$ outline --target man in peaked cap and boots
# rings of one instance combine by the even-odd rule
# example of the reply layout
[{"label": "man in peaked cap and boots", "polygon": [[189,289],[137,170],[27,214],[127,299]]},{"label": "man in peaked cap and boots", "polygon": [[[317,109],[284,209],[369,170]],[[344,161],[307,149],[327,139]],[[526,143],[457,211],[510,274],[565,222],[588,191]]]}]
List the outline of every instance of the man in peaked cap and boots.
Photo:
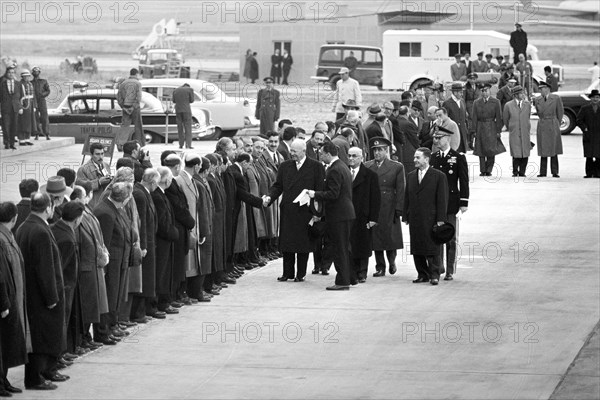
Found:
[{"label": "man in peaked cap and boots", "polygon": [[36,112],[37,122],[35,140],[38,140],[39,134],[43,134],[46,138],[46,140],[50,140],[49,131],[49,122],[46,98],[50,93],[50,88],[46,79],[40,78],[41,69],[35,65],[31,71],[33,78],[32,82],[34,89],[35,97],[37,105],[37,114]]}]

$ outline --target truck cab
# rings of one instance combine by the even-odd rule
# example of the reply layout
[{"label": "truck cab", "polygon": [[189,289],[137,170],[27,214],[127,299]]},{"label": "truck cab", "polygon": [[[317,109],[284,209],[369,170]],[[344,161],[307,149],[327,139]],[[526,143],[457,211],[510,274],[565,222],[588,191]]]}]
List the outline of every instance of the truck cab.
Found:
[{"label": "truck cab", "polygon": [[322,45],[320,49],[318,63],[316,67],[316,76],[310,77],[318,81],[328,83],[334,91],[337,82],[340,78],[339,71],[341,67],[348,67],[350,70],[350,77],[358,81],[359,84],[381,86],[382,68],[383,64],[381,48],[372,46],[368,46],[337,44]]},{"label": "truck cab", "polygon": [[189,77],[189,67],[183,67],[183,57],[176,49],[166,48],[150,48],[140,50],[139,55],[139,71],[143,78],[170,78]]}]

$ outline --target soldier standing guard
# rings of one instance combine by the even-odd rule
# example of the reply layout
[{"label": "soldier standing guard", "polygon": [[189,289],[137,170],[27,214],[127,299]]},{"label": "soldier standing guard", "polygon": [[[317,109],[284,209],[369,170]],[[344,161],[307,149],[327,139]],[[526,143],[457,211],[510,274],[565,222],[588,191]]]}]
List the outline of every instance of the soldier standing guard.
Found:
[{"label": "soldier standing guard", "polygon": [[475,134],[475,146],[473,154],[479,156],[480,162],[480,176],[491,176],[491,172],[494,166],[496,155],[505,152],[506,150],[500,138],[501,132],[503,126],[502,113],[500,109],[500,101],[495,98],[490,97],[491,84],[484,84],[481,89],[482,97],[476,100],[473,105],[473,113],[472,117]]},{"label": "soldier standing guard", "polygon": [[266,88],[258,91],[257,98],[257,102],[256,106],[255,117],[260,120],[260,135],[263,137],[267,137],[267,132],[274,130],[274,123],[280,118],[280,92],[272,87],[274,81],[272,77],[266,77],[262,80],[266,83]]},{"label": "soldier standing guard", "polygon": [[31,73],[27,70],[22,70],[21,75],[22,94],[21,103],[23,113],[19,115],[18,134],[19,143],[21,146],[28,145],[32,145],[34,144],[30,141],[32,132],[36,129],[36,107],[37,109],[36,100],[34,94],[34,88],[31,82],[32,78]]},{"label": "soldier standing guard", "polygon": [[464,99],[466,104],[467,110],[467,117],[468,139],[468,146],[469,147],[465,146],[465,151],[468,149],[473,150],[473,147],[475,134],[472,121],[472,111],[473,103],[480,95],[480,91],[476,82],[478,78],[477,74],[473,72],[467,76],[467,82],[464,88]]},{"label": "soldier standing guard", "polygon": [[46,98],[50,93],[50,89],[47,80],[40,78],[41,68],[34,66],[31,72],[34,78],[32,82],[34,89],[35,97],[37,105],[37,112],[36,114],[38,123],[36,129],[35,140],[38,140],[39,134],[43,134],[46,138],[46,140],[50,140],[49,133],[49,122]]}]

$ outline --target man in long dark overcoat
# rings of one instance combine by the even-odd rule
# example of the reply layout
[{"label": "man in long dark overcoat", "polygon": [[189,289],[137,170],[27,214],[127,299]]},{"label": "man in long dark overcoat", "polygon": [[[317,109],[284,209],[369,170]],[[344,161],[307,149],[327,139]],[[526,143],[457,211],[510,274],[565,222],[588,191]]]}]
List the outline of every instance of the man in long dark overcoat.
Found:
[{"label": "man in long dark overcoat", "polygon": [[472,113],[473,128],[475,132],[475,144],[473,154],[479,156],[480,164],[480,176],[490,176],[495,162],[495,156],[506,151],[506,150],[500,138],[503,124],[502,114],[499,100],[490,96],[490,91],[491,85],[485,84],[481,89],[482,96],[474,101]]},{"label": "man in long dark overcoat", "polygon": [[273,77],[267,77],[263,79],[267,88],[260,89],[257,95],[257,100],[255,113],[255,117],[260,120],[260,134],[264,137],[266,137],[267,132],[274,130],[274,125],[280,116],[280,92],[273,88]]},{"label": "man in long dark overcoat", "polygon": [[[283,162],[279,167],[276,180],[265,199],[264,205],[268,206],[280,196],[283,195],[280,204],[280,225],[279,248],[283,255],[283,275],[277,279],[282,282],[291,279],[300,279],[305,277],[309,253],[314,251],[314,244],[309,234],[309,222],[313,216],[306,204],[302,206],[293,202],[304,189],[319,191],[323,189],[325,177],[325,170],[321,163],[306,157],[306,142],[297,138],[292,142],[291,151],[291,159]],[[297,256],[297,272],[294,268]]]},{"label": "man in long dark overcoat", "polygon": [[64,294],[63,277],[59,249],[47,221],[53,214],[54,208],[49,195],[37,192],[31,199],[31,213],[19,228],[17,232],[17,241],[24,257],[25,277],[27,311],[31,336],[32,352],[28,354],[28,362],[25,367],[25,387],[29,389],[56,389],[55,385],[45,379],[56,376],[56,365],[59,355],[63,352]]},{"label": "man in long dark overcoat", "polygon": [[577,117],[577,124],[581,129],[583,133],[583,143],[584,157],[586,158],[585,171],[585,178],[595,177],[600,178],[600,92],[595,88],[588,96],[592,103],[584,105],[581,109]]},{"label": "man in long dark overcoat", "polygon": [[395,260],[397,255],[397,249],[403,249],[401,219],[404,201],[405,181],[404,166],[400,163],[389,159],[389,149],[392,143],[385,138],[376,137],[369,140],[375,158],[364,165],[377,174],[381,198],[381,204],[377,226],[372,227],[372,243],[376,261],[376,272],[372,275],[375,277],[386,276],[386,266],[384,256],[385,251],[389,266],[389,274],[395,274],[396,270]]},{"label": "man in long dark overcoat", "polygon": [[352,147],[349,151],[349,159],[351,175],[353,180],[352,187],[352,200],[356,217],[351,230],[350,242],[350,246],[352,266],[350,275],[351,279],[351,283],[357,282],[362,283],[366,281],[368,269],[368,262],[372,252],[372,229],[376,224],[379,218],[381,196],[377,173],[368,168],[362,163],[364,158],[362,149],[358,147]]},{"label": "man in long dark overcoat", "polygon": [[407,180],[403,217],[405,222],[409,224],[410,240],[410,246],[418,276],[414,283],[429,282],[433,285],[437,285],[443,269],[440,250],[440,246],[434,242],[431,234],[433,226],[443,224],[447,219],[448,186],[446,177],[444,173],[429,166],[431,151],[426,148],[419,148],[415,153],[415,164],[418,168],[409,174]]}]

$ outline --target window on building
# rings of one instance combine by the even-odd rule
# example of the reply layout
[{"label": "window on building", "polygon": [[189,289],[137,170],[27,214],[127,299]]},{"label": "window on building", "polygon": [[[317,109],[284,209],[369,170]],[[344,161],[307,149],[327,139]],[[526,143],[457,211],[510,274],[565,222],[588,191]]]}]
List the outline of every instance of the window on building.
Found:
[{"label": "window on building", "polygon": [[275,41],[273,42],[274,46],[273,52],[274,54],[274,50],[278,49],[280,52],[280,54],[283,54],[283,50],[287,50],[289,54],[292,54],[292,42],[290,41]]},{"label": "window on building", "polygon": [[448,57],[453,57],[457,54],[459,54],[463,55],[467,53],[471,54],[471,43],[450,42],[448,47],[449,51],[448,53]]},{"label": "window on building", "polygon": [[402,57],[421,57],[421,43],[419,42],[401,42],[399,45],[399,56]]},{"label": "window on building", "polygon": [[345,41],[326,41],[326,44],[345,44]]}]

